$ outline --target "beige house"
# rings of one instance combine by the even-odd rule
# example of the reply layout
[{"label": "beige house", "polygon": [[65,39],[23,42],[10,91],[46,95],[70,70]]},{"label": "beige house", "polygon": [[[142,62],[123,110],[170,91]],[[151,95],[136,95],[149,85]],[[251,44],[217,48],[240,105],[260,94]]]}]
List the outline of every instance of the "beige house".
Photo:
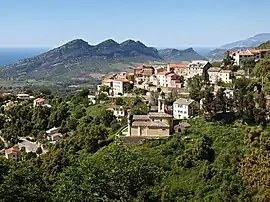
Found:
[{"label": "beige house", "polygon": [[209,81],[213,84],[217,83],[217,81],[221,81],[225,83],[229,83],[232,82],[232,71],[230,70],[222,70],[221,68],[217,68],[213,67],[211,68],[209,68],[207,72],[208,74]]},{"label": "beige house", "polygon": [[6,149],[5,152],[5,156],[6,158],[11,160],[16,161],[20,160],[20,157],[21,155],[19,150],[15,148],[8,148],[10,149]]},{"label": "beige house", "polygon": [[165,113],[165,99],[163,98],[159,98],[158,107],[158,112],[151,112],[146,115],[139,115],[129,116],[128,125],[128,136],[133,136],[152,137],[165,137],[170,135],[173,130],[173,116],[169,114]]}]

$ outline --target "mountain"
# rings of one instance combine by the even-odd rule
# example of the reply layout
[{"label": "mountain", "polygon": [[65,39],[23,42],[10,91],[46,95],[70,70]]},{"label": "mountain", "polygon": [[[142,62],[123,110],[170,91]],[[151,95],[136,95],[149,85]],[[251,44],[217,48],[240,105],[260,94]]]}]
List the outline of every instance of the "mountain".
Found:
[{"label": "mountain", "polygon": [[229,49],[237,47],[256,47],[261,44],[265,42],[270,40],[270,33],[261,33],[246,39],[238,41],[224,45],[219,48],[224,49]]},{"label": "mountain", "polygon": [[197,52],[192,49],[194,48],[189,48],[184,50],[172,49],[168,48],[166,49],[162,49],[158,51],[160,56],[165,60],[168,62],[179,62],[183,61],[200,60],[204,60],[205,58],[197,53]]},{"label": "mountain", "polygon": [[105,73],[119,71],[113,67],[112,63],[128,63],[132,62],[141,63],[145,63],[149,61],[160,61],[164,60],[159,55],[157,49],[145,46],[144,44],[138,41],[128,40],[120,44],[111,39],[102,42],[96,45],[90,45],[85,41],[81,39],[76,39],[59,47],[44,53],[35,57],[24,59],[12,64],[6,66],[6,68],[0,72],[0,77],[5,78],[15,77],[19,76],[21,78],[33,78],[38,79],[42,78],[63,77],[82,77],[89,76],[90,73]]}]

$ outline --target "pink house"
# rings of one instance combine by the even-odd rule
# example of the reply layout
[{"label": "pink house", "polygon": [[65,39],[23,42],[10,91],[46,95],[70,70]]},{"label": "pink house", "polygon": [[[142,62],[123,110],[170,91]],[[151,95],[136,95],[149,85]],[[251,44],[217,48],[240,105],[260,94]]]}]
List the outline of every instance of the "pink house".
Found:
[{"label": "pink house", "polygon": [[176,88],[181,88],[182,85],[181,82],[179,75],[177,75],[174,73],[170,73],[166,75],[167,79],[167,87]]}]

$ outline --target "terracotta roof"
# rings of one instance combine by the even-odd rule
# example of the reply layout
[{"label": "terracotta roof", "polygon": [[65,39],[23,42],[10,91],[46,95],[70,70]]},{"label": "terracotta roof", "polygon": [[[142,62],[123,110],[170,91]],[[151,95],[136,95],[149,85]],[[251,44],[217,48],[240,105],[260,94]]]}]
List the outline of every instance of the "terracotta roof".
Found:
[{"label": "terracotta roof", "polygon": [[109,83],[113,81],[113,79],[112,79],[106,78],[108,79],[105,79],[101,82],[104,83]]},{"label": "terracotta roof", "polygon": [[34,100],[36,103],[40,103],[45,101],[45,99],[43,98],[37,98]]},{"label": "terracotta roof", "polygon": [[248,50],[244,51],[239,51],[238,54],[241,55],[254,55]]},{"label": "terracotta roof", "polygon": [[139,70],[143,69],[143,66],[138,66],[134,69]]},{"label": "terracotta roof", "polygon": [[10,153],[15,153],[19,151],[15,148],[10,148],[4,151],[9,154]]},{"label": "terracotta roof", "polygon": [[113,107],[109,107],[105,110],[111,111],[114,111]]},{"label": "terracotta roof", "polygon": [[207,70],[209,72],[218,72],[222,69],[217,67],[216,67],[212,67]]},{"label": "terracotta roof", "polygon": [[191,99],[182,98],[178,98],[180,99],[177,99],[174,103],[182,105],[189,105],[193,103],[195,101]]},{"label": "terracotta roof", "polygon": [[118,78],[112,81],[114,81],[127,82],[131,82],[131,81],[125,78]]},{"label": "terracotta roof", "polygon": [[149,112],[148,116],[151,118],[172,118],[173,116],[164,112]]},{"label": "terracotta roof", "polygon": [[220,73],[231,73],[233,71],[229,70],[221,70]]},{"label": "terracotta roof", "polygon": [[187,68],[187,65],[185,64],[170,64],[168,65],[172,68]]},{"label": "terracotta roof", "polygon": [[253,49],[248,50],[253,54],[257,54],[263,52],[261,50]]},{"label": "terracotta roof", "polygon": [[154,75],[165,75],[169,73],[165,71],[161,72],[159,72],[156,74]]}]

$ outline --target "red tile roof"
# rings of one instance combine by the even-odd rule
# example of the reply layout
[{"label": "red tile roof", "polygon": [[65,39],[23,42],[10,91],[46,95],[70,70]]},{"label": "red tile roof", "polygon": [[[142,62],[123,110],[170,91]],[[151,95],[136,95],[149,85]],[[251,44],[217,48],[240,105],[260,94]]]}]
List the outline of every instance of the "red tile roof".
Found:
[{"label": "red tile roof", "polygon": [[5,149],[6,153],[14,153],[19,151],[15,148],[10,148],[6,150]]},{"label": "red tile roof", "polygon": [[233,71],[229,70],[221,70],[220,73],[231,73]]},{"label": "red tile roof", "polygon": [[168,65],[172,68],[187,68],[187,65],[185,64],[170,64]]},{"label": "red tile roof", "polygon": [[45,101],[45,99],[43,98],[37,98],[34,100],[36,103],[40,103]]}]

